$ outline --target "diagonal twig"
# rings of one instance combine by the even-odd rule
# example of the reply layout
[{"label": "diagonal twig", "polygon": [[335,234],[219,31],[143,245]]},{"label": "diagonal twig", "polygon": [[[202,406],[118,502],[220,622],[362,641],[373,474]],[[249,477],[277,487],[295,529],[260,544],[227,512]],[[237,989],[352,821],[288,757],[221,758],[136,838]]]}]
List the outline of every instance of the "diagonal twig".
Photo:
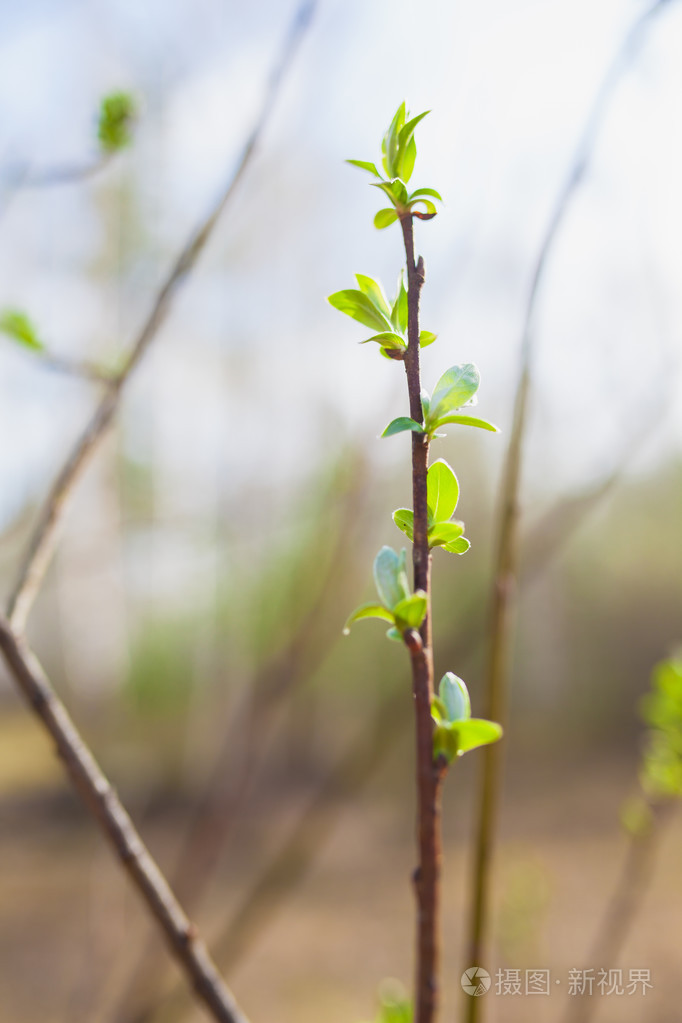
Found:
[{"label": "diagonal twig", "polygon": [[271,75],[262,108],[226,187],[207,217],[194,232],[176,260],[137,338],[132,345],[122,370],[109,384],[89,423],[65,461],[44,502],[20,566],[7,608],[7,617],[15,630],[22,631],[49,565],[56,542],[56,535],[69,497],[105,436],[120,403],[123,388],[167,317],[178,289],[192,269],[203,250],[221,214],[231,199],[252,157],[275,103],[284,77],[312,18],[316,0],[305,0],[297,12],[278,60]]},{"label": "diagonal twig", "polygon": [[40,664],[22,639],[16,636],[7,622],[0,616],[0,649],[10,672],[35,713],[48,731],[76,790],[89,811],[97,821],[165,936],[172,952],[188,976],[197,995],[218,1023],[246,1023],[196,930],[175,898],[163,875],[149,853],[117,795],[78,732],[63,704],[56,695]]},{"label": "diagonal twig", "polygon": [[[554,243],[586,170],[607,109],[623,73],[629,67],[649,23],[674,1],[656,0],[631,26],[607,70],[587,118],[563,184],[557,197],[533,267],[523,320],[520,362],[521,366],[514,406],[511,436],[503,472],[502,493],[490,632],[486,716],[504,722],[506,710],[514,596],[517,577],[517,544],[520,478],[534,345],[534,325],[538,294],[543,283]],[[485,957],[488,927],[488,908],[495,823],[499,793],[503,750],[495,744],[484,749],[472,890],[473,894],[468,938],[467,965],[479,965]],[[475,1023],[482,1011],[481,999],[469,998],[467,1006],[467,1021]]]}]

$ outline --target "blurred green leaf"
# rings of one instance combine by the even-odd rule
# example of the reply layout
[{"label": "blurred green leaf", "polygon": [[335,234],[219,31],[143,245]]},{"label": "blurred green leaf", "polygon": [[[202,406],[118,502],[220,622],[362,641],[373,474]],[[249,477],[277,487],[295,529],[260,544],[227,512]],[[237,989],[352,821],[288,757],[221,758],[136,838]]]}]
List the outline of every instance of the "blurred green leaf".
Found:
[{"label": "blurred green leaf", "polygon": [[406,346],[402,337],[394,332],[386,331],[372,336],[359,343],[364,344],[371,342],[375,342],[379,343],[381,347],[396,350],[404,350]]},{"label": "blurred green leaf", "polygon": [[392,326],[389,319],[380,312],[371,300],[364,292],[354,289],[345,289],[329,296],[328,301],[335,308],[368,327],[381,331],[390,331]]},{"label": "blurred green leaf", "polygon": [[437,335],[431,331],[421,330],[419,336],[419,343],[422,348],[427,346],[433,343],[437,339]]},{"label": "blurred green leaf", "polygon": [[405,207],[407,200],[407,191],[404,184],[397,177],[389,181],[379,181],[372,184],[373,186],[383,190],[397,209],[401,209]]},{"label": "blurred green leaf", "polygon": [[382,603],[392,611],[399,602],[410,596],[410,592],[406,564],[406,553],[404,548],[399,556],[391,547],[383,546],[379,552],[374,563],[374,577],[377,590]]},{"label": "blurred green leaf", "polygon": [[420,627],[426,614],[427,606],[427,599],[426,594],[422,591],[416,591],[415,593],[396,604],[393,610],[398,628],[402,628],[402,632],[407,628],[412,628],[416,629]]},{"label": "blurred green leaf", "polygon": [[464,524],[461,522],[449,522],[435,522],[428,530],[428,541],[430,547],[449,545],[461,537],[464,530]]},{"label": "blurred green leaf", "polygon": [[411,431],[417,433],[423,433],[424,431],[422,426],[414,420],[409,417],[398,417],[391,422],[382,433],[381,437],[388,437],[404,431]]},{"label": "blurred green leaf", "polygon": [[396,178],[398,175],[397,162],[399,139],[399,134],[405,123],[406,110],[404,101],[399,107],[394,116],[382,142],[383,162],[384,168],[386,173],[389,178]]},{"label": "blurred green leaf", "polygon": [[448,424],[457,424],[467,426],[476,427],[493,432],[498,432],[498,428],[494,425],[480,418],[463,415],[453,415],[442,417],[435,422],[431,423],[431,431]]},{"label": "blurred green leaf", "polygon": [[483,719],[471,718],[470,719],[456,723],[457,738],[458,756],[477,747],[494,743],[502,737],[503,729],[498,723]]},{"label": "blurred green leaf", "polygon": [[451,542],[442,545],[443,549],[451,553],[462,554],[466,553],[471,547],[469,540],[464,537],[461,537]]},{"label": "blurred green leaf", "polygon": [[129,145],[132,140],[132,130],[137,113],[135,99],[127,92],[115,92],[106,96],[101,100],[98,127],[98,137],[101,149],[108,155]]},{"label": "blurred green leaf", "polygon": [[399,131],[396,164],[396,175],[406,182],[410,179],[413,170],[416,157],[416,144],[414,138],[414,132],[417,125],[430,111],[426,111],[407,121]]},{"label": "blurred green leaf", "polygon": [[409,195],[409,202],[421,196],[430,196],[435,198],[440,201],[443,201],[441,195],[435,189],[429,188],[421,188],[417,189]]},{"label": "blurred green leaf", "polygon": [[[409,208],[415,212],[414,206],[418,204],[422,205],[424,208],[424,213],[430,218],[436,215],[438,211],[435,205],[431,200],[425,198],[421,198],[414,201],[409,201]],[[422,214],[422,218],[424,219],[424,214]]]},{"label": "blurred green leaf", "polygon": [[391,314],[391,319],[393,324],[400,333],[404,335],[407,329],[408,313],[408,306],[407,291],[405,287],[402,269],[399,276],[397,293],[393,303]]},{"label": "blurred green leaf", "polygon": [[44,346],[37,336],[35,326],[24,312],[14,309],[7,309],[0,312],[0,330],[15,341],[25,347],[35,351],[44,351]]},{"label": "blurred green leaf", "polygon": [[439,459],[429,466],[427,473],[427,507],[433,521],[444,522],[450,519],[456,509],[459,497],[459,485],[453,470],[445,460]]},{"label": "blurred green leaf", "polygon": [[404,151],[401,156],[399,162],[399,176],[404,182],[408,182],[412,175],[416,159],[417,151],[416,142],[413,136],[407,144]]},{"label": "blurred green leaf", "polygon": [[394,621],[394,615],[382,605],[375,603],[367,603],[357,608],[349,617],[346,622],[343,631],[345,635],[349,634],[351,625],[357,621],[367,618],[378,618],[393,623]]},{"label": "blurred green leaf", "polygon": [[373,222],[376,229],[384,229],[386,228],[398,220],[398,215],[395,209],[384,208],[378,211]]},{"label": "blurred green leaf", "polygon": [[375,176],[380,178],[380,174],[375,164],[370,162],[350,159],[346,161],[347,163],[369,172]]},{"label": "blurred green leaf", "polygon": [[390,319],[391,313],[391,308],[380,284],[369,276],[360,274],[356,274],[356,279],[360,289],[383,315]]}]

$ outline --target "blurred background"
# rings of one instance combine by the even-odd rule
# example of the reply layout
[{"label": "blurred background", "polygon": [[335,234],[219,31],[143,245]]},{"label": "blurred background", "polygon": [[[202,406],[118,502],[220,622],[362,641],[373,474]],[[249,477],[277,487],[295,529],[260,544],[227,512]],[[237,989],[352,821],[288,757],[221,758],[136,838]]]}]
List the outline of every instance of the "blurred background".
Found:
[{"label": "blurred background", "polygon": [[[453,429],[437,450],[458,473],[471,551],[463,559],[434,553],[436,669],[464,676],[480,714],[501,463],[509,435],[524,311],[534,258],[604,71],[643,5],[625,0],[483,0],[473,3],[321,1],[239,190],[125,394],[115,428],[77,492],[29,631],[39,656],[161,863],[179,887],[252,1021],[352,1023],[373,1017],[377,984],[388,975],[409,984],[412,966],[413,764],[409,670],[403,651],[370,622],[340,635],[348,611],[372,595],[371,562],[381,544],[402,545],[389,513],[409,500],[408,441],[377,439],[388,420],[406,412],[404,375],[325,301],[359,272],[378,277],[390,294],[403,259],[399,231],[372,229],[378,195],[344,158],[378,159],[380,140],[398,103],[433,111],[419,128],[415,186],[436,187],[446,200],[438,218],[415,229],[427,271],[422,322],[440,338],[422,357],[427,388],[455,362],[474,361],[481,370],[479,413],[500,425],[499,435]],[[486,969],[545,967],[561,982],[550,998],[489,997],[489,1020],[558,1020],[571,968],[582,966],[625,846],[618,809],[636,787],[641,738],[637,707],[654,665],[682,641],[682,140],[682,6],[672,1],[651,26],[613,95],[581,187],[553,247],[538,307],[530,414],[522,482],[520,583],[491,960]],[[268,76],[295,10],[294,4],[123,0],[1,1],[0,6],[0,305],[25,309],[52,353],[112,366],[131,345],[174,258],[231,174],[262,102]],[[198,1019],[102,839],[74,799],[49,744],[0,668],[0,1023],[112,1023]],[[40,500],[98,398],[97,385],[60,374],[3,336],[0,340],[0,586],[8,594]],[[658,851],[655,879],[618,965],[652,970],[647,1018],[676,1020],[681,991],[676,941],[682,920],[681,828],[674,821]],[[445,1013],[454,1020],[459,1004],[478,753],[449,776],[445,797]],[[95,150],[99,99],[116,88],[132,92],[140,107],[133,146],[85,181],[40,190],[17,187],[15,170],[88,161]],[[599,1020],[641,1020],[642,997],[601,997]]]}]

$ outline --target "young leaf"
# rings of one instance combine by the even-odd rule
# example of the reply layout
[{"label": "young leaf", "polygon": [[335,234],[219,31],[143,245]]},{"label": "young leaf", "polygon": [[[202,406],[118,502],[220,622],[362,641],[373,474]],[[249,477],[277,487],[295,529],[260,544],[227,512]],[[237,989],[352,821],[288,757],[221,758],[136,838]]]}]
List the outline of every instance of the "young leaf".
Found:
[{"label": "young leaf", "polygon": [[386,637],[394,641],[401,642],[403,641],[403,637],[399,630],[395,627],[392,627],[387,630]]},{"label": "young leaf", "polygon": [[494,425],[482,419],[465,415],[454,415],[441,417],[435,422],[431,423],[431,431],[448,424],[455,424],[476,427],[493,432],[498,432],[498,428]]},{"label": "young leaf", "polygon": [[418,590],[412,595],[396,604],[393,610],[396,622],[398,628],[419,628],[423,621],[426,614],[427,606],[427,597],[424,592]]},{"label": "young leaf", "polygon": [[410,194],[409,199],[410,202],[415,199],[421,196],[431,196],[442,202],[442,197],[435,189],[427,188],[419,188]]},{"label": "young leaf", "polygon": [[398,208],[403,208],[407,201],[407,191],[404,184],[397,178],[388,182],[382,181],[372,183],[374,187],[380,188],[386,193],[393,204]]},{"label": "young leaf", "polygon": [[427,474],[427,504],[428,510],[434,522],[445,522],[450,519],[456,509],[459,496],[459,484],[453,471],[445,460],[439,459],[429,466]]},{"label": "young leaf", "polygon": [[399,556],[391,547],[383,546],[379,552],[374,563],[374,578],[378,594],[385,607],[392,610],[399,602],[410,596],[410,591],[406,566],[406,553],[404,548]]},{"label": "young leaf", "polygon": [[379,331],[391,331],[391,324],[389,319],[380,312],[369,298],[362,291],[353,289],[345,289],[329,296],[328,300],[333,307],[365,325]]},{"label": "young leaf", "polygon": [[498,723],[483,719],[471,718],[469,720],[457,722],[456,726],[457,734],[457,755],[460,756],[464,753],[478,747],[494,743],[502,737],[503,729]]},{"label": "young leaf", "polygon": [[439,698],[445,709],[446,719],[451,722],[465,720],[471,718],[471,708],[469,695],[467,687],[463,680],[450,671],[442,676],[439,686]]},{"label": "young leaf", "polygon": [[376,342],[380,344],[382,348],[395,349],[405,349],[406,345],[402,337],[392,332],[385,331],[364,340],[359,344],[365,344],[369,342]]},{"label": "young leaf", "polygon": [[369,617],[379,618],[392,623],[394,622],[394,615],[380,604],[374,603],[369,603],[359,607],[350,615],[345,624],[343,631],[344,635],[349,634],[351,625],[355,622],[365,618],[371,618]]},{"label": "young leaf", "polygon": [[391,312],[391,320],[393,324],[400,333],[405,334],[407,327],[408,308],[407,297],[407,291],[405,287],[403,276],[403,272],[401,269],[398,281],[398,288],[396,297],[394,300]]},{"label": "young leaf", "polygon": [[408,536],[411,541],[413,540],[414,518],[414,512],[410,509],[401,508],[396,510],[393,514],[393,520],[397,527]]},{"label": "young leaf", "polygon": [[44,351],[44,346],[37,336],[35,327],[26,314],[19,310],[7,309],[0,312],[0,330],[23,346],[36,351]]},{"label": "young leaf", "polygon": [[407,183],[410,179],[412,175],[417,153],[416,141],[412,135],[399,160],[399,175],[402,180]]},{"label": "young leaf", "polygon": [[424,431],[422,426],[414,420],[408,417],[398,417],[389,424],[381,435],[383,437],[388,437],[404,431],[411,431],[417,433],[423,433]]},{"label": "young leaf", "polygon": [[464,529],[464,524],[460,522],[437,522],[428,528],[428,541],[430,547],[443,546],[453,543],[461,537]]},{"label": "young leaf", "polygon": [[[435,204],[430,200],[425,198],[421,198],[409,203],[409,207],[415,215],[419,216],[422,219],[429,219],[437,215],[437,210]],[[423,205],[424,209],[424,213],[419,213],[413,208],[417,204]]]},{"label": "young leaf", "polygon": [[470,541],[463,536],[451,542],[442,545],[443,549],[449,552],[458,554],[460,555],[466,553],[470,548]]},{"label": "young leaf", "polygon": [[430,393],[423,388],[420,396],[422,409],[425,420],[428,419],[430,409],[431,399]]},{"label": "young leaf", "polygon": [[378,211],[373,222],[376,229],[383,229],[389,226],[398,220],[398,215],[395,209],[384,208]]},{"label": "young leaf", "polygon": [[441,723],[436,726],[433,735],[433,754],[435,759],[443,755],[449,763],[453,762],[457,755],[457,734],[448,723]]},{"label": "young leaf", "polygon": [[370,277],[360,274],[356,274],[356,279],[360,289],[370,300],[382,314],[390,318],[391,310],[387,299],[380,284]]},{"label": "young leaf", "polygon": [[375,176],[380,177],[379,171],[377,169],[375,164],[370,162],[350,159],[346,161],[347,163],[369,172]]},{"label": "young leaf", "polygon": [[473,398],[477,391],[480,383],[480,373],[474,364],[468,363],[454,366],[445,372],[439,380],[433,393],[430,414],[430,428],[444,416],[459,409]]},{"label": "young leaf", "polygon": [[405,103],[403,102],[396,112],[382,143],[382,149],[384,154],[384,158],[383,162],[386,173],[391,178],[398,177],[397,160],[399,140],[399,134],[404,125],[406,114]]},{"label": "young leaf", "polygon": [[422,348],[427,346],[433,343],[437,338],[437,334],[425,330],[421,330],[419,336],[419,343]]}]

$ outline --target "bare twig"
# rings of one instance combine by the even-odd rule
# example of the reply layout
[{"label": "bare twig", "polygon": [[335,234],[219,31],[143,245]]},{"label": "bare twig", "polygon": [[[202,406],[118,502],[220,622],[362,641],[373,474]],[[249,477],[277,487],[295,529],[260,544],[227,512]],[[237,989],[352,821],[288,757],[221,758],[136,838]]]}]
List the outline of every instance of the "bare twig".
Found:
[{"label": "bare twig", "polygon": [[[504,468],[490,631],[486,716],[494,720],[504,722],[506,713],[513,607],[516,584],[516,556],[519,510],[519,487],[534,345],[534,321],[538,294],[546,273],[553,245],[589,162],[599,130],[616,86],[633,58],[648,23],[674,0],[657,0],[631,27],[607,71],[589,113],[566,177],[557,197],[532,271],[522,330],[519,380],[515,400],[511,435]],[[484,749],[472,890],[473,894],[467,951],[467,965],[481,965],[485,958],[488,935],[490,880],[503,751],[496,743]],[[467,998],[468,1023],[475,1023],[482,1011],[482,999]]]},{"label": "bare twig", "polygon": [[194,232],[177,259],[155,301],[149,315],[131,348],[122,370],[108,386],[92,418],[59,472],[45,501],[29,542],[8,604],[7,615],[14,629],[22,631],[51,559],[56,541],[56,535],[67,501],[93,455],[104,438],[118,408],[124,386],[167,317],[178,289],[192,269],[205,246],[220,216],[232,197],[252,156],[278,96],[281,84],[309,24],[315,7],[315,0],[304,0],[295,17],[279,59],[271,75],[264,103],[226,188],[207,217]]},{"label": "bare twig", "polygon": [[[674,805],[671,801],[650,806],[651,818],[646,829],[641,833],[631,835],[626,853],[610,899],[593,942],[588,961],[607,970],[615,967],[637,914],[651,883],[655,867],[655,857],[665,826],[671,818]],[[590,1023],[599,1004],[599,1000],[591,997],[574,996],[570,999],[563,1023]]]},{"label": "bare twig", "polygon": [[11,675],[51,737],[79,796],[102,830],[162,931],[174,956],[187,975],[197,995],[215,1020],[221,1023],[245,1023],[245,1019],[221,978],[203,942],[172,893],[163,875],[149,853],[115,792],[80,735],[37,660],[23,640],[14,633],[6,621],[0,617],[0,649]]},{"label": "bare twig", "polygon": [[[427,593],[427,612],[420,631],[421,642],[409,643],[411,659],[415,708],[417,771],[417,831],[419,862],[414,875],[417,909],[415,1023],[433,1023],[438,1007],[441,842],[440,805],[443,769],[434,762],[431,704],[434,689],[433,674],[431,597],[431,554],[428,542],[427,483],[429,435],[412,432],[412,483],[414,518],[413,551],[414,587]],[[423,424],[419,352],[419,301],[424,279],[424,264],[422,258],[415,262],[412,213],[406,213],[401,219],[407,266],[408,296],[408,345],[405,362],[411,418]]]}]

